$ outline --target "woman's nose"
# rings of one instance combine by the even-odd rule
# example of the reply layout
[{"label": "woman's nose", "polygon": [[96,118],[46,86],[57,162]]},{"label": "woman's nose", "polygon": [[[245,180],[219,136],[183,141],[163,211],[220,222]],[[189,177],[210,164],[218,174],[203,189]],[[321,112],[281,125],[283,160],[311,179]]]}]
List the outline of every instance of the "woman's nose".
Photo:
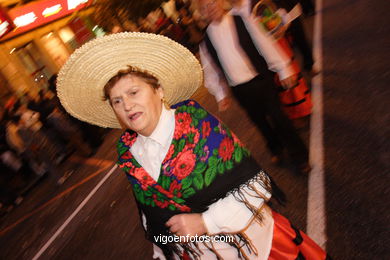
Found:
[{"label": "woman's nose", "polygon": [[123,103],[124,101],[124,108],[126,111],[130,111],[134,105],[132,101],[128,98],[124,98]]}]

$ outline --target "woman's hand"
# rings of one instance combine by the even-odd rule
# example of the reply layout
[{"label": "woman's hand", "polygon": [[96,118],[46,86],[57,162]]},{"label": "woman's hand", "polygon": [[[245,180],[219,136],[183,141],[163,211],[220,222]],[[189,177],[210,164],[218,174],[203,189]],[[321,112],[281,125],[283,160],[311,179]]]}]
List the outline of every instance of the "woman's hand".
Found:
[{"label": "woman's hand", "polygon": [[168,226],[171,232],[172,233],[178,236],[182,236],[191,235],[189,236],[202,235],[208,232],[206,228],[201,214],[197,213],[191,213],[189,214],[179,214],[172,217],[166,222],[166,226]]}]

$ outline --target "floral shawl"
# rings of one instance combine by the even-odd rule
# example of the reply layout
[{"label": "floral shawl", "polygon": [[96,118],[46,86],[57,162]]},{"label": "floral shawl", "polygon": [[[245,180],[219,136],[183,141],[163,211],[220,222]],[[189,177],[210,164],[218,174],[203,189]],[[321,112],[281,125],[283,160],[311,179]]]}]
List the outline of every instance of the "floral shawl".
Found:
[{"label": "floral shawl", "polygon": [[[205,110],[195,101],[188,100],[175,105],[175,128],[172,142],[165,158],[162,163],[159,177],[156,182],[135,159],[129,150],[136,140],[137,134],[130,131],[123,132],[117,146],[119,157],[118,164],[125,172],[132,185],[134,194],[140,211],[145,215],[147,222],[147,238],[153,242],[153,235],[168,235],[169,231],[165,226],[165,222],[173,215],[187,212],[200,213],[205,211],[212,203],[234,191],[236,199],[245,203],[245,199],[239,191],[240,186],[245,185],[251,188],[254,181],[259,182],[270,194],[273,186],[269,177],[264,173],[251,156],[249,152],[232,132],[220,121]],[[167,256],[178,248],[165,245],[159,245]],[[245,204],[256,216],[258,210],[249,205]],[[183,250],[192,251],[185,245],[181,245]]]}]

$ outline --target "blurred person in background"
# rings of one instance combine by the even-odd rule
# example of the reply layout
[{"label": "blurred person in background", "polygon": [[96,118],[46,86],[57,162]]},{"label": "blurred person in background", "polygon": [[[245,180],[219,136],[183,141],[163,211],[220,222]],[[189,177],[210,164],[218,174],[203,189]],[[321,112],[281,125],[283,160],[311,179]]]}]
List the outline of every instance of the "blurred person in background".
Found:
[{"label": "blurred person in background", "polygon": [[21,162],[12,151],[7,143],[6,138],[6,122],[4,119],[4,113],[0,112],[0,119],[1,122],[0,127],[0,217],[12,208],[12,205],[16,199],[17,195],[15,191],[10,188],[10,183],[12,179],[16,174],[22,166]]},{"label": "blurred person in background", "polygon": [[234,96],[264,136],[268,148],[272,154],[271,161],[278,164],[283,158],[283,150],[286,149],[297,173],[309,173],[311,169],[308,160],[308,151],[304,143],[297,133],[290,121],[282,111],[273,75],[270,70],[277,72],[282,86],[286,88],[294,87],[297,83],[297,77],[290,65],[290,60],[258,24],[251,14],[252,9],[249,0],[241,1],[239,5],[235,4],[230,12],[225,9],[226,2],[222,0],[198,0],[198,6],[202,15],[210,22],[203,41],[200,45],[200,56],[205,75],[205,85],[211,94],[215,96],[220,111],[226,111],[231,105],[231,98],[229,94],[229,87]]},{"label": "blurred person in background", "polygon": [[82,155],[87,157],[91,155],[92,151],[88,144],[84,142],[81,132],[68,118],[67,114],[63,114],[59,108],[55,107],[51,113],[47,117],[47,123],[61,135],[63,139],[67,140],[72,148],[80,151]]},{"label": "blurred person in background", "polygon": [[183,29],[178,23],[178,22],[173,19],[172,18],[167,16],[163,8],[160,7],[147,16],[148,17],[153,17],[158,16],[153,20],[155,20],[154,25],[151,30],[147,31],[149,32],[163,35],[168,37],[178,42],[182,42],[187,40],[187,38]]},{"label": "blurred person in background", "polygon": [[[283,202],[283,194],[250,155],[248,151],[229,128],[194,101],[187,100],[202,83],[202,70],[199,63],[189,50],[168,38],[157,35],[137,33],[119,33],[90,41],[73,54],[62,68],[58,82],[58,93],[64,107],[77,118],[102,127],[120,128],[124,130],[117,144],[119,167],[123,169],[130,181],[147,238],[154,244],[154,259],[269,259],[273,260],[288,259],[308,259],[323,260],[327,257],[325,252],[301,231],[291,226],[288,220],[271,209],[266,203],[272,195]],[[157,240],[163,236],[199,236],[204,234],[229,236],[235,239],[229,242],[197,241],[177,242]],[[170,108],[166,103],[173,104]]]},{"label": "blurred person in background", "polygon": [[[77,140],[73,140],[71,141],[67,139],[66,140],[70,145],[74,144],[76,145],[80,142],[78,138],[80,137],[85,144],[80,147],[82,153],[85,157],[88,153],[90,156],[94,154],[100,146],[107,131],[106,129],[99,128],[89,124],[87,124],[69,115],[63,107],[57,95],[56,83],[58,74],[54,74],[49,80],[49,90],[54,94],[50,96],[53,107],[57,108],[58,111],[54,112],[57,114],[61,113],[61,117],[66,119],[63,120],[71,125],[70,128],[79,130],[78,131],[81,135],[77,134],[76,137]],[[57,124],[52,121],[53,127],[60,127],[60,125],[54,126],[53,124]],[[90,152],[86,151],[90,150]]]},{"label": "blurred person in background", "polygon": [[197,20],[193,19],[189,1],[185,2],[181,1],[174,1],[177,15],[173,15],[167,16],[164,8],[160,7],[152,11],[144,18],[138,18],[137,21],[139,31],[143,32],[147,32],[164,35],[183,45],[195,54],[198,52],[199,41],[201,41],[203,33],[201,28],[198,24]]},{"label": "blurred person in background", "polygon": [[34,149],[38,149],[40,154],[38,157],[50,164],[53,162],[58,165],[63,160],[66,155],[66,148],[57,138],[50,134],[40,119],[40,113],[36,111],[29,109],[25,103],[17,110],[17,115],[20,115],[19,129],[18,131],[23,140],[30,148]]},{"label": "blurred person in background", "polygon": [[16,95],[12,95],[7,101],[4,107],[3,118],[3,120],[8,121],[15,113],[20,106],[21,104],[20,98],[19,100]]},{"label": "blurred person in background", "polygon": [[36,97],[32,97],[26,94],[27,100],[27,108],[32,111],[36,112],[39,116],[39,120],[42,124],[42,128],[44,132],[49,138],[50,141],[54,143],[58,148],[60,150],[67,155],[71,152],[68,150],[67,145],[68,141],[64,137],[58,130],[48,123],[47,119],[48,117],[56,107],[56,103],[52,99],[53,95],[49,90],[45,90],[41,89]]},{"label": "blurred person in background", "polygon": [[199,45],[203,37],[203,30],[198,23],[192,16],[192,12],[190,10],[190,3],[188,2],[184,3],[183,1],[175,1],[175,7],[178,14],[177,23],[181,26],[187,38],[181,43],[193,53],[196,54],[198,53]]},{"label": "blurred person in background", "polygon": [[313,70],[314,61],[312,53],[312,49],[307,39],[303,23],[301,19],[302,12],[302,8],[298,0],[272,0],[276,5],[279,9],[279,12],[282,17],[284,25],[282,27],[279,31],[283,31],[286,37],[291,38],[292,44],[298,50],[302,56],[303,60],[303,69],[309,72],[313,75],[318,72],[314,69]]},{"label": "blurred person in background", "polygon": [[59,177],[56,167],[63,160],[66,155],[57,143],[57,141],[51,139],[46,133],[41,122],[39,120],[39,113],[28,109],[24,104],[18,111],[20,117],[17,123],[18,123],[18,134],[22,140],[25,148],[24,153],[28,159],[32,162],[35,167],[36,171],[42,174],[49,172],[51,177],[55,179]]},{"label": "blurred person in background", "polygon": [[22,139],[18,133],[19,129],[19,125],[20,117],[19,115],[13,115],[9,120],[5,121],[6,125],[6,138],[7,142],[11,148],[19,154],[24,154],[25,150],[26,149]]},{"label": "blurred person in background", "polygon": [[47,164],[41,161],[36,159],[34,155],[35,150],[29,150],[30,148],[24,141],[20,133],[22,127],[20,121],[20,115],[14,115],[11,119],[7,121],[6,132],[6,140],[7,144],[15,153],[22,161],[24,165],[23,167],[27,169],[28,174],[34,173],[37,177],[41,177],[48,173],[48,169]]},{"label": "blurred person in background", "polygon": [[30,181],[39,178],[48,172],[47,164],[39,160],[35,159],[34,155],[34,151],[29,150],[29,146],[25,143],[21,135],[21,128],[22,130],[20,110],[27,109],[25,105],[21,105],[19,98],[12,107],[7,107],[4,112],[2,120],[2,125],[4,128],[5,133],[5,137],[4,137],[6,145],[11,153],[8,153],[6,157],[1,157],[6,161],[2,161],[15,172],[21,173],[23,177],[26,181]]},{"label": "blurred person in background", "polygon": [[32,185],[37,178],[35,176],[34,171],[24,159],[22,155],[18,156],[15,152],[9,145],[7,141],[6,127],[7,123],[0,115],[1,120],[0,131],[0,202],[0,216],[5,213],[9,212],[13,207],[13,205],[17,205],[22,202],[24,194]]},{"label": "blurred person in background", "polygon": [[263,0],[258,2],[257,2],[252,11],[259,26],[265,29],[274,39],[281,49],[290,59],[291,66],[295,73],[298,77],[296,86],[286,89],[280,83],[279,77],[275,73],[275,80],[278,87],[279,96],[282,107],[283,110],[293,123],[295,128],[302,128],[307,124],[302,118],[311,114],[312,105],[309,88],[308,87],[306,81],[301,72],[300,67],[295,59],[295,56],[288,40],[285,36],[286,24],[292,19],[296,19],[291,15],[287,14],[284,9],[277,8],[273,1],[269,0]]},{"label": "blurred person in background", "polygon": [[171,22],[170,18],[166,16],[164,9],[161,7],[157,9],[158,11],[157,13],[156,11],[157,17],[157,18],[155,22],[156,30],[155,28],[155,33],[159,34],[162,29],[167,27],[170,22],[171,24]]}]

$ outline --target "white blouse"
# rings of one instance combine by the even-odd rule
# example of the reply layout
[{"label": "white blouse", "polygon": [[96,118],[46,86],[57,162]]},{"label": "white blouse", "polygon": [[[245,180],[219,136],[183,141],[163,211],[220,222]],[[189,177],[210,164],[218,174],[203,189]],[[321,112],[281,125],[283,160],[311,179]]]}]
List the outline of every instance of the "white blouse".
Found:
[{"label": "white blouse", "polygon": [[[264,220],[261,226],[255,221],[253,221],[253,213],[242,203],[237,201],[231,193],[230,195],[210,205],[208,210],[202,213],[202,216],[209,235],[221,233],[234,233],[242,230],[246,228],[245,232],[249,237],[252,243],[257,247],[259,254],[249,259],[267,259],[271,248],[273,229],[273,219],[269,208],[264,205],[262,212],[264,217]],[[162,112],[158,123],[154,131],[149,137],[138,135],[137,139],[130,150],[134,157],[149,174],[153,179],[157,181],[160,173],[161,165],[168,151],[173,138],[175,123],[175,113],[173,109],[168,110],[163,106]],[[237,256],[237,250],[226,243],[216,243],[215,248],[227,258],[224,259],[235,259]],[[243,188],[242,192],[247,200],[254,206],[259,208],[263,206],[264,200],[260,198],[256,198],[255,193],[247,188]],[[200,259],[209,259],[215,255],[211,252],[208,252],[208,249],[199,245],[204,254]],[[154,258],[165,259],[160,248],[154,245]],[[271,194],[266,191],[263,187],[256,183],[256,188],[263,193],[265,197],[270,198]],[[143,224],[146,229],[145,218],[143,215]]]}]

